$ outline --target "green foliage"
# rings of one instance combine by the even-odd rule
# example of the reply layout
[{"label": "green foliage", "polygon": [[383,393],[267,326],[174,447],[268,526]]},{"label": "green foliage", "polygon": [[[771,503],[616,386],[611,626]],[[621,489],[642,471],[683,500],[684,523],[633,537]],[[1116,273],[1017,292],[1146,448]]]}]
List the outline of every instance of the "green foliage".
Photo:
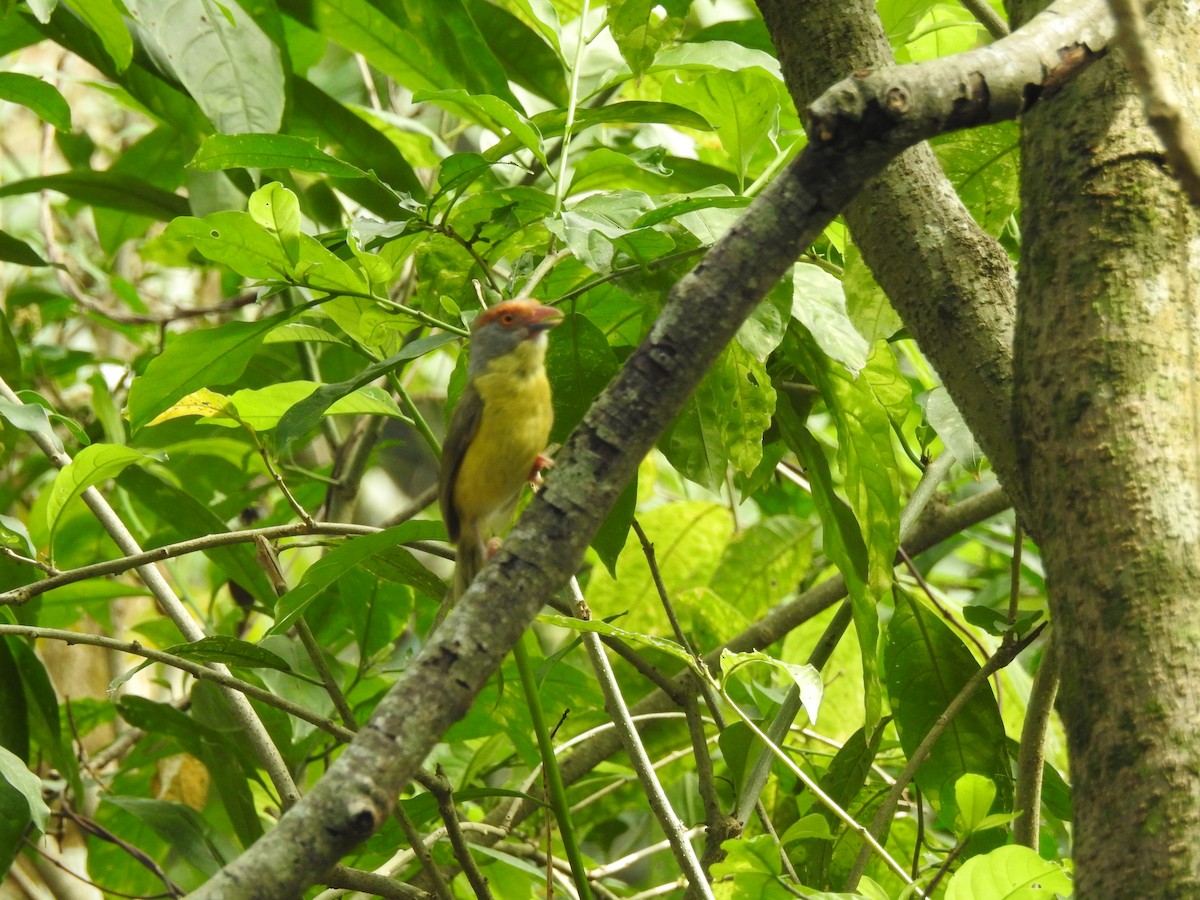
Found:
[{"label": "green foliage", "polygon": [[[116,559],[113,569],[0,608],[0,790],[0,871],[49,825],[44,797],[80,817],[88,877],[117,896],[196,888],[273,826],[282,800],[220,688],[157,662],[34,652],[67,643],[47,628],[138,642],[184,660],[215,666],[306,711],[299,717],[257,698],[253,708],[301,790],[309,790],[425,643],[449,574],[434,545],[446,537],[435,507],[388,528],[389,519],[432,484],[442,422],[465,381],[465,336],[483,306],[526,293],[564,310],[546,356],[556,406],[552,442],[563,444],[650,329],[673,287],[805,142],[762,21],[742,2],[515,0],[16,1],[0,21],[6,157],[0,261],[7,291],[0,317],[0,375],[17,394],[0,396],[0,592],[17,592],[61,571]],[[975,526],[913,560],[920,584],[896,566],[901,511],[921,475],[918,456],[951,452],[960,463],[942,493],[952,503],[994,482],[972,436],[838,223],[767,294],[659,440],[602,525],[578,579],[595,618],[541,615],[528,661],[561,761],[609,736],[612,721],[580,640],[596,633],[637,665],[616,667],[626,701],[662,713],[640,733],[672,805],[689,828],[734,807],[761,746],[749,723],[766,730],[794,690],[809,722],[789,732],[760,799],[773,831],[754,818],[711,868],[715,897],[893,897],[906,889],[894,869],[875,859],[857,886],[843,890],[863,841],[845,816],[868,825],[894,778],[965,682],[1005,631],[1012,523]],[[1022,719],[1029,680],[1022,674],[1000,706],[985,688],[940,736],[884,846],[926,885],[956,847],[945,897],[1046,896],[1071,890],[1062,866],[1011,846],[1013,725]],[[540,795],[541,754],[512,662],[496,674],[426,764],[443,772],[467,829],[496,897],[545,892],[544,847],[564,858],[563,835],[539,818],[516,822],[508,839],[493,839],[514,799]],[[589,866],[619,862],[602,881],[616,897],[656,890],[679,879],[637,777],[618,752],[571,776],[569,812]],[[964,202],[991,232],[1009,239],[1016,196],[1014,128],[999,126],[937,142],[936,152]],[[879,12],[900,57],[923,60],[976,42],[980,34],[956,3],[879,2]],[[160,570],[205,638],[187,642],[79,496],[97,488],[144,549],[160,548]],[[409,881],[422,877],[401,825],[390,821],[344,862]],[[826,623],[809,590],[839,574],[852,600],[854,634],[831,633],[824,665],[808,664]],[[1066,840],[1069,792],[1054,743],[1048,763],[1045,844]],[[399,804],[423,836],[445,824],[432,793],[408,785]],[[1037,551],[1026,547],[1022,634],[1043,608]],[[665,678],[698,670],[697,653],[726,676],[701,699],[691,675],[656,695]],[[430,850],[462,897],[459,851],[440,840]],[[699,703],[701,742],[676,707],[683,696]],[[56,471],[33,438],[74,459]],[[61,79],[44,65],[44,52],[64,59]],[[59,132],[40,152],[28,135]]]}]

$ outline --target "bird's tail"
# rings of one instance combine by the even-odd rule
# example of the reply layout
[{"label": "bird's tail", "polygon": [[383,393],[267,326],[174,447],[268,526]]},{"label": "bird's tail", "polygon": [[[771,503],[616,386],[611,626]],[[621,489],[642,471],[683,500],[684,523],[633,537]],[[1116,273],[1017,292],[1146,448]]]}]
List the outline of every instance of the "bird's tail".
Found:
[{"label": "bird's tail", "polygon": [[431,630],[436,629],[446,617],[456,602],[466,591],[485,562],[485,548],[481,541],[464,534],[456,545],[456,563],[452,583],[435,617]]},{"label": "bird's tail", "polygon": [[464,594],[482,567],[485,560],[485,551],[483,543],[477,539],[464,535],[457,545],[456,552],[456,563],[452,593],[453,599],[456,600]]}]

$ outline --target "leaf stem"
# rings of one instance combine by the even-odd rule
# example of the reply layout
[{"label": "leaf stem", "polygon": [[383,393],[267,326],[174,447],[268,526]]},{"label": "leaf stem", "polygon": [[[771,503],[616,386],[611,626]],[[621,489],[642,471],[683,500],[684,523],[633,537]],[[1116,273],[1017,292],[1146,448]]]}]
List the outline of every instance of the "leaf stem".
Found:
[{"label": "leaf stem", "polygon": [[527,703],[543,763],[543,769],[549,789],[549,802],[555,816],[576,887],[582,900],[590,900],[592,894],[584,860],[576,840],[564,783],[557,762],[552,737],[547,727],[537,682],[525,643],[534,637],[528,630],[513,648],[513,655]]},{"label": "leaf stem", "polygon": [[579,33],[573,61],[569,64],[568,101],[566,109],[566,119],[561,140],[561,150],[559,158],[559,169],[555,182],[553,213],[556,215],[561,212],[566,192],[566,183],[569,155],[567,151],[571,140],[579,101],[579,72],[586,44],[585,35],[586,22],[590,6],[590,0],[584,0],[579,17]]}]

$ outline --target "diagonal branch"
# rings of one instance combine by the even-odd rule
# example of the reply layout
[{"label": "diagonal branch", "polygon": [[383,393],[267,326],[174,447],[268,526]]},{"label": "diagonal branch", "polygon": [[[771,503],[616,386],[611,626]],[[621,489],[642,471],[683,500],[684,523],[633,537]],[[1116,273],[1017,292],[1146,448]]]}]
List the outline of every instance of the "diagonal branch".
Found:
[{"label": "diagonal branch", "polygon": [[[1092,52],[1104,47],[1107,39],[1094,23],[1111,23],[1102,0],[1059,0],[1052,15],[1043,14],[981,56],[973,50],[968,65],[987,82],[993,73],[1019,92],[957,111],[964,63],[956,58],[893,70],[894,83],[904,83],[908,103],[857,107],[870,124],[854,123],[855,104],[842,101],[849,89],[843,81],[819,107],[808,147],[754,202],[745,215],[675,287],[660,318],[569,439],[554,472],[504,544],[376,710],[374,716],[312,791],[279,820],[279,825],[192,895],[203,900],[295,896],[384,821],[397,795],[448,728],[466,714],[474,698],[544,603],[575,571],[592,536],[643,457],[755,306],[800,254],[876,173],[907,146],[947,130],[1012,116],[1043,94],[1047,75],[1046,61],[1071,39],[1063,34],[1085,35]],[[952,105],[936,113],[918,99],[929,93]]]}]

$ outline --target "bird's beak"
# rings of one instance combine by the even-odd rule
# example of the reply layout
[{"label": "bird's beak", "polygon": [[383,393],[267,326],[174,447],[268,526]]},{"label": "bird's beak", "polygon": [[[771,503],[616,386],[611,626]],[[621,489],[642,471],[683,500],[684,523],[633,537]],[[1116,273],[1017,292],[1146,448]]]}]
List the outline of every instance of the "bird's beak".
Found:
[{"label": "bird's beak", "polygon": [[530,313],[527,328],[533,334],[543,332],[555,327],[563,321],[563,313],[558,309],[550,306],[540,305]]}]

